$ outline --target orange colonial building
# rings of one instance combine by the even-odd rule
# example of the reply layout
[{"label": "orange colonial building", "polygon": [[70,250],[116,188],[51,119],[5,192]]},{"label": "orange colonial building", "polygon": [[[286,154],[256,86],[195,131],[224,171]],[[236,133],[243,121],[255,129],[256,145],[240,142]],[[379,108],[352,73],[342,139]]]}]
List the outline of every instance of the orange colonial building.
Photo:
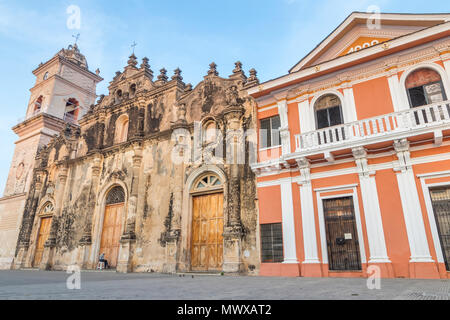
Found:
[{"label": "orange colonial building", "polygon": [[285,75],[249,89],[249,94],[257,100],[260,133],[259,138],[258,162],[252,166],[257,175],[261,245],[261,275],[320,277],[366,277],[372,272],[370,266],[379,266],[382,277],[411,278],[450,278],[450,103],[450,14],[381,14],[353,13],[334,31]]}]

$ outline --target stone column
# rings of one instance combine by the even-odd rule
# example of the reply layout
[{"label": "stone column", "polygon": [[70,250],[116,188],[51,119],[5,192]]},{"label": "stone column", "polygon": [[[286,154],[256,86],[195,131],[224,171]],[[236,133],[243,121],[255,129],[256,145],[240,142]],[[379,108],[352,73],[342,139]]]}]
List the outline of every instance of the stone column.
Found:
[{"label": "stone column", "polygon": [[310,163],[305,157],[297,161],[299,170],[301,174],[301,180],[298,182],[300,194],[301,211],[302,219],[303,235],[305,259],[302,263],[302,276],[309,277],[321,277],[322,275],[320,263],[318,256],[318,252],[314,206],[312,184],[311,186]]},{"label": "stone column", "polygon": [[42,170],[36,169],[35,172],[34,189],[32,185],[32,187],[25,205],[24,213],[17,246],[17,250],[15,258],[11,269],[16,269],[16,270],[27,267],[31,267],[32,260],[29,256],[28,252],[30,240],[31,233],[33,228],[34,220],[37,208],[41,195],[42,190],[43,182],[45,178],[45,172]]},{"label": "stone column", "polygon": [[186,155],[184,150],[189,150],[187,143],[190,143],[184,133],[187,131],[187,123],[185,119],[185,106],[180,104],[177,108],[178,121],[172,126],[172,131],[175,132],[175,139],[176,139],[173,152],[177,152],[178,157],[174,157],[173,161],[174,171],[174,180],[172,206],[172,215],[170,223],[170,228],[165,238],[166,250],[166,262],[164,268],[164,272],[169,273],[175,273],[177,270],[177,264],[180,253],[179,250],[179,241],[181,233],[182,203],[183,199],[184,175]]},{"label": "stone column", "polygon": [[127,219],[125,231],[121,238],[121,247],[119,251],[119,255],[117,268],[117,272],[125,273],[132,272],[132,258],[134,251],[136,240],[135,230],[136,226],[137,203],[139,184],[139,175],[142,162],[142,147],[140,143],[136,143],[134,146],[134,155],[132,159],[132,180],[129,199],[128,200],[128,204]]},{"label": "stone column", "polygon": [[57,236],[57,232],[59,225],[59,219],[63,205],[64,194],[68,175],[68,167],[64,166],[60,168],[58,175],[58,182],[57,193],[55,197],[55,207],[49,236],[47,240],[44,245],[44,249],[42,259],[39,268],[42,270],[49,270],[52,268],[55,251]]},{"label": "stone column", "polygon": [[241,242],[243,234],[241,219],[240,194],[241,172],[241,166],[238,162],[238,155],[240,144],[243,143],[242,124],[241,122],[244,111],[242,107],[238,106],[231,106],[224,111],[224,115],[226,124],[226,141],[228,173],[228,189],[227,198],[228,218],[225,225],[223,237],[224,239],[224,249],[223,271],[233,273],[240,272],[242,267],[241,250]]},{"label": "stone column", "polygon": [[439,277],[437,268],[430,254],[420,202],[413,170],[410,157],[409,144],[407,139],[394,141],[394,146],[398,159],[398,163],[394,170],[397,174],[397,178],[407,233],[411,253],[410,262],[410,277],[415,278],[429,277],[433,275]]},{"label": "stone column", "polygon": [[361,193],[367,232],[370,255],[369,264],[380,266],[383,277],[393,277],[393,272],[391,262],[387,254],[386,244],[381,214],[375,177],[375,172],[370,172],[367,160],[367,152],[363,147],[360,147],[352,149],[353,154],[358,170],[360,182]]},{"label": "stone column", "polygon": [[95,268],[95,262],[91,265],[88,264],[89,254],[92,244],[92,221],[97,199],[97,191],[100,177],[101,167],[101,157],[99,154],[95,154],[93,161],[93,164],[91,168],[91,183],[88,201],[85,224],[83,234],[79,242],[79,253],[77,261],[80,268],[84,269],[91,268]]}]

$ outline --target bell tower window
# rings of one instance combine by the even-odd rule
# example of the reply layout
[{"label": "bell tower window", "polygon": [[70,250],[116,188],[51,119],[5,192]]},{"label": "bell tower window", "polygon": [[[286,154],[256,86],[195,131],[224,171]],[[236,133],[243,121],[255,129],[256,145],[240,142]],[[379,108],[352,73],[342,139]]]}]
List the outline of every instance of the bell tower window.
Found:
[{"label": "bell tower window", "polygon": [[34,104],[34,108],[33,113],[36,113],[41,111],[43,99],[43,98],[42,94],[35,102]]},{"label": "bell tower window", "polygon": [[75,123],[77,120],[77,118],[79,110],[79,102],[74,98],[70,98],[67,102],[65,108],[64,121],[72,123]]}]

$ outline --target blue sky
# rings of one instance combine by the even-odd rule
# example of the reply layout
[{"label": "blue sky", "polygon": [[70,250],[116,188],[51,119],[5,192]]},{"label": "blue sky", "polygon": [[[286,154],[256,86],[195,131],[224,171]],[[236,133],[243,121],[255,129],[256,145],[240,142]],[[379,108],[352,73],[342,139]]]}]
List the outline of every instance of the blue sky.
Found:
[{"label": "blue sky", "polygon": [[[0,196],[3,192],[14,150],[14,142],[17,138],[11,129],[20,117],[24,116],[34,78],[31,72],[41,62],[47,61],[58,51],[73,41],[72,35],[80,33],[79,47],[86,56],[91,70],[98,68],[105,79],[98,87],[97,94],[106,94],[108,85],[117,70],[122,70],[131,52],[131,43],[137,41],[136,54],[139,59],[147,55],[156,77],[164,66],[170,75],[178,67],[182,69],[185,83],[197,84],[207,72],[209,63],[213,61],[217,63],[220,75],[227,76],[231,74],[235,61],[240,60],[247,72],[251,67],[257,69],[260,80],[264,81],[282,75],[333,30],[353,11],[366,11],[369,6],[376,5],[384,12],[430,13],[450,11],[447,0],[372,1],[358,0],[337,1],[327,0],[304,1],[298,0],[202,0],[186,1],[178,0],[78,1],[52,1],[48,0],[32,1],[0,0],[0,59],[2,75],[0,79],[1,96],[0,103],[0,148],[2,152],[0,159]],[[70,30],[67,26],[67,9],[71,4],[81,8],[81,30]]]}]

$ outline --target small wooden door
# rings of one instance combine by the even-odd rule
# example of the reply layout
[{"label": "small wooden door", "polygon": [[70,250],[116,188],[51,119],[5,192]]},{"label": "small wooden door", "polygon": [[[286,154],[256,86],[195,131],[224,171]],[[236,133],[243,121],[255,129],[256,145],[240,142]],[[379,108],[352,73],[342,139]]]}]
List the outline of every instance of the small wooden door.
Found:
[{"label": "small wooden door", "polygon": [[117,265],[120,244],[120,240],[122,233],[122,224],[124,204],[122,203],[120,204],[108,205],[105,209],[100,250],[100,254],[105,252],[105,258],[111,268],[115,268]]},{"label": "small wooden door", "polygon": [[361,265],[359,245],[352,197],[346,197],[344,198],[324,200],[323,202],[326,230],[329,265],[329,271],[361,270]]},{"label": "small wooden door", "polygon": [[218,271],[222,270],[223,258],[223,193],[217,193],[208,195],[193,197],[193,210],[192,233],[191,258],[191,269],[194,271]]},{"label": "small wooden door", "polygon": [[44,249],[44,245],[47,240],[50,233],[51,224],[52,220],[52,217],[44,217],[46,218],[41,218],[41,220],[38,237],[35,254],[33,264],[34,267],[39,267],[39,266],[41,262]]},{"label": "small wooden door", "polygon": [[433,207],[440,242],[443,256],[447,271],[450,271],[450,187],[441,187],[439,188],[433,189],[430,191]]}]

